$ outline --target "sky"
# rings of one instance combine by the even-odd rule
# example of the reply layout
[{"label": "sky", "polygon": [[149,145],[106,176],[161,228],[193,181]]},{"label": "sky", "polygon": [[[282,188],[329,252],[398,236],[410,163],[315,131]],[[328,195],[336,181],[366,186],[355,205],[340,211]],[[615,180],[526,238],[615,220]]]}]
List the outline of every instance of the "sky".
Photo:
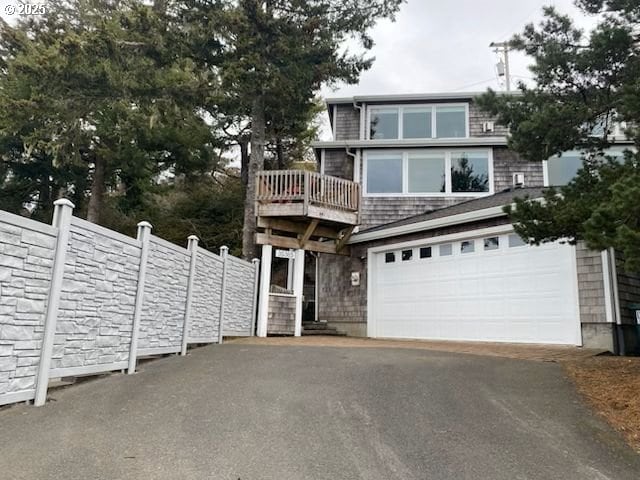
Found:
[{"label": "sky", "polygon": [[[587,28],[593,24],[593,18],[584,16],[573,4],[572,0],[409,0],[402,7],[394,22],[387,20],[380,21],[371,32],[376,45],[370,53],[376,58],[373,67],[361,75],[359,85],[341,85],[335,90],[324,88],[322,93],[325,97],[379,94],[473,91],[482,91],[489,87],[496,89],[505,88],[497,79],[495,66],[499,58],[489,44],[510,39],[514,34],[522,32],[524,26],[529,23],[536,23],[542,18],[542,6],[553,5],[561,12],[570,14],[579,26]],[[527,68],[531,60],[516,51],[510,55],[511,73],[514,81],[531,78]]]}]

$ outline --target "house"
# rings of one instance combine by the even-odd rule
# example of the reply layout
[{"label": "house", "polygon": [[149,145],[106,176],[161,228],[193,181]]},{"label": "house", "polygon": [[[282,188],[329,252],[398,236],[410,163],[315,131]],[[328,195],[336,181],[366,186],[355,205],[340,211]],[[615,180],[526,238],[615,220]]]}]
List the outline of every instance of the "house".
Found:
[{"label": "house", "polygon": [[[375,337],[537,343],[604,348],[613,351],[637,348],[636,318],[631,304],[640,303],[640,278],[622,271],[620,258],[612,251],[590,251],[581,243],[575,246],[559,243],[529,246],[516,235],[502,208],[518,196],[540,197],[543,187],[569,182],[581,164],[577,151],[539,163],[530,162],[507,148],[507,129],[477,107],[473,93],[412,95],[380,95],[330,99],[326,101],[334,139],[314,144],[321,175],[341,178],[354,182],[361,190],[357,226],[346,242],[350,255],[319,254],[317,264],[317,318],[351,335]],[[622,141],[611,153],[620,154],[625,146]]]}]

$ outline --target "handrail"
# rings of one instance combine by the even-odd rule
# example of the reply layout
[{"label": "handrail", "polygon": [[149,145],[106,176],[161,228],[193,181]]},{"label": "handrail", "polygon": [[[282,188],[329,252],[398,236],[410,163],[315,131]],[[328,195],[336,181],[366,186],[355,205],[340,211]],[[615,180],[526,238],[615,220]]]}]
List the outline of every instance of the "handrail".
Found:
[{"label": "handrail", "polygon": [[301,170],[275,170],[257,172],[256,198],[259,203],[296,203],[301,202],[307,205],[315,205],[348,211],[358,211],[360,200],[360,184],[344,179]]}]

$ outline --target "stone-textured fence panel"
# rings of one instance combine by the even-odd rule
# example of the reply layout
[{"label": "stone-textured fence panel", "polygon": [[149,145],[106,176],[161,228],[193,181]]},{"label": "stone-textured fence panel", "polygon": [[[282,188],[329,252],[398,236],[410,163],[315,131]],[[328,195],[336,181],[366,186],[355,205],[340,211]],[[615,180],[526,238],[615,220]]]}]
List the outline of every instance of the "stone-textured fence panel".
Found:
[{"label": "stone-textured fence panel", "polygon": [[128,360],[132,332],[135,297],[140,259],[140,245],[136,240],[73,217],[70,231],[51,367],[53,377],[125,368]]},{"label": "stone-textured fence panel", "polygon": [[223,262],[221,257],[198,247],[197,252],[196,274],[192,302],[192,312],[188,337],[190,342],[195,343],[217,342],[219,332]]},{"label": "stone-textured fence panel", "polygon": [[187,250],[152,235],[150,240],[143,308],[141,318],[138,348],[138,354],[143,355],[180,352],[181,346],[184,322],[188,279],[189,273],[190,256]]},{"label": "stone-textured fence panel", "polygon": [[37,369],[39,364],[46,309],[46,300],[50,287],[51,271],[55,251],[57,230],[50,226],[31,221],[0,211],[0,405],[34,398]]},{"label": "stone-textured fence panel", "polygon": [[254,316],[254,307],[253,298],[249,298],[246,291],[247,285],[251,285],[255,279],[255,265],[233,257],[228,257],[226,285],[225,314],[223,331],[225,335],[232,336],[246,336],[250,334]]},{"label": "stone-textured fence panel", "polygon": [[[49,378],[81,375],[128,369],[129,373],[135,372],[137,358],[146,355],[179,352],[186,353],[188,343],[214,343],[222,340],[222,335],[252,335],[257,291],[258,262],[251,264],[230,256],[224,248],[221,257],[197,247],[198,238],[189,237],[189,250],[150,235],[151,225],[145,222],[139,224],[138,238],[134,239],[72,216],[73,204],[67,200],[58,200],[52,226],[0,211],[0,405],[34,399],[36,405],[45,404]],[[225,321],[220,332],[221,315]]]}]

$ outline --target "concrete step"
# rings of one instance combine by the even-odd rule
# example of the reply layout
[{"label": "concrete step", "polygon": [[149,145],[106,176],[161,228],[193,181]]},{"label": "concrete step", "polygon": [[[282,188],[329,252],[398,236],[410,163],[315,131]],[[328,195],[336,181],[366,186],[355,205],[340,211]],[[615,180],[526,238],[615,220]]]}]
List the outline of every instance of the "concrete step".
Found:
[{"label": "concrete step", "polygon": [[330,329],[329,325],[327,323],[317,322],[311,322],[307,323],[303,323],[302,325],[304,329],[311,330],[325,330]]},{"label": "concrete step", "polygon": [[304,330],[303,328],[302,335],[303,336],[346,336],[346,333],[342,332],[340,332],[334,329],[320,330]]}]

